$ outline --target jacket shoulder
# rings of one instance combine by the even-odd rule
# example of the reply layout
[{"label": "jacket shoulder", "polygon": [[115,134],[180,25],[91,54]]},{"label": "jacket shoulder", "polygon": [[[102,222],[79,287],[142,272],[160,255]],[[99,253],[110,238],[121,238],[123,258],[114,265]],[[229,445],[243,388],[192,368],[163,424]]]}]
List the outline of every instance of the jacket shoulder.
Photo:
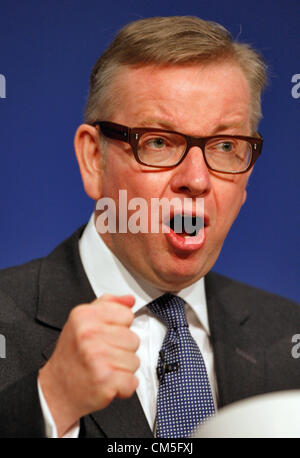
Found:
[{"label": "jacket shoulder", "polygon": [[249,320],[248,324],[252,330],[253,335],[257,335],[264,336],[272,341],[277,339],[281,335],[285,333],[293,335],[299,327],[300,317],[300,305],[296,302],[292,300],[281,296],[249,285],[232,279],[214,272],[210,272],[205,279],[207,299],[212,298],[215,303],[222,307],[238,320],[242,319]]},{"label": "jacket shoulder", "polygon": [[40,258],[28,262],[22,265],[6,268],[0,270],[0,303],[1,301],[0,316],[3,318],[4,313],[8,312],[7,307],[12,302],[19,307],[25,312],[31,315],[34,310],[28,310],[28,306],[34,307],[38,296],[38,281],[42,258]]},{"label": "jacket shoulder", "polygon": [[[38,258],[21,265],[11,267],[0,270],[0,319],[9,314],[11,318],[17,311],[24,312],[30,316],[35,316],[37,304],[41,299],[41,286],[46,290],[49,288],[56,291],[58,285],[70,275],[74,266],[78,268],[78,264],[80,264],[78,249],[78,241],[84,229],[85,224],[78,229],[69,237],[60,243],[50,254],[45,257]],[[51,286],[48,285],[51,281]]]},{"label": "jacket shoulder", "polygon": [[255,308],[255,305],[259,306],[260,303],[271,304],[276,307],[277,306],[281,307],[284,305],[299,308],[300,311],[300,304],[288,298],[279,295],[236,280],[215,272],[210,272],[206,278],[206,282],[209,293],[213,290],[218,294],[232,298],[232,294],[238,298],[244,298],[242,299],[248,302],[248,299]]}]

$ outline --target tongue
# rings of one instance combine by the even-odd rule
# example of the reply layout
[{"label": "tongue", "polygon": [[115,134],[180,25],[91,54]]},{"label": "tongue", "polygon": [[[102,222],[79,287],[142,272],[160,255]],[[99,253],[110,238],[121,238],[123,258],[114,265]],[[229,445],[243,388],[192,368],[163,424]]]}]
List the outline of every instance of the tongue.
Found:
[{"label": "tongue", "polygon": [[196,236],[199,231],[203,226],[203,222],[201,218],[193,216],[189,216],[175,215],[172,220],[170,226],[173,230],[173,231],[179,235],[186,236],[192,236],[190,237]]},{"label": "tongue", "polygon": [[177,233],[177,235],[182,236],[189,236],[191,237],[196,236],[198,231],[196,230],[194,230],[194,231],[190,233],[184,230],[184,229],[180,232],[173,231]]}]

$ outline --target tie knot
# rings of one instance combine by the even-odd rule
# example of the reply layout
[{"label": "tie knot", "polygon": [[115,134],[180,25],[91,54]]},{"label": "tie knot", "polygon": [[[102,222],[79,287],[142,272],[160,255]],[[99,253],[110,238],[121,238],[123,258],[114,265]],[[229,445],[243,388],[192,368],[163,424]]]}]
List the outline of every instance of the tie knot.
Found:
[{"label": "tie knot", "polygon": [[159,297],[147,305],[153,314],[159,318],[166,324],[168,328],[172,328],[175,329],[181,327],[188,327],[188,325],[185,313],[185,301],[179,297],[171,294],[167,293]]}]

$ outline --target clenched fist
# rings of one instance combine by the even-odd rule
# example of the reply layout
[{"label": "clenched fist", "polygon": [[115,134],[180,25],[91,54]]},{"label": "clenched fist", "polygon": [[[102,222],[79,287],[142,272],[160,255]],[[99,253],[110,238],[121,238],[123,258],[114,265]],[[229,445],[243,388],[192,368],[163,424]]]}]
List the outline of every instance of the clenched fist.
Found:
[{"label": "clenched fist", "polygon": [[50,359],[40,371],[39,376],[39,382],[48,405],[57,427],[58,435],[62,436],[79,418],[91,412],[105,408],[115,397],[126,398],[131,396],[137,388],[138,380],[134,374],[139,366],[139,360],[136,354],[139,344],[139,337],[129,329],[135,315],[131,309],[135,301],[134,296],[114,296],[106,294],[89,304],[79,305],[72,310],[59,338],[55,349]]}]

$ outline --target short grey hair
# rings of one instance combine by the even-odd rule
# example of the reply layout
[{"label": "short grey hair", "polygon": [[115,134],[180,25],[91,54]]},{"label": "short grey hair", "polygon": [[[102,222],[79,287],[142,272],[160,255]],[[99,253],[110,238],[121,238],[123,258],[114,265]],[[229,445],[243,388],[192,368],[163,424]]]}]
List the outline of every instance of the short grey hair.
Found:
[{"label": "short grey hair", "polygon": [[98,59],[91,73],[89,95],[85,110],[85,122],[91,124],[97,120],[109,120],[116,109],[116,98],[112,88],[113,81],[122,68],[133,66],[158,65],[171,65],[202,64],[218,61],[232,61],[238,64],[244,73],[249,85],[251,97],[251,129],[255,131],[262,116],[261,105],[261,93],[266,84],[267,78],[266,73],[267,67],[260,53],[248,44],[238,42],[233,40],[229,31],[220,24],[191,16],[173,16],[169,17],[154,17],[133,22],[122,28],[105,52]]}]

